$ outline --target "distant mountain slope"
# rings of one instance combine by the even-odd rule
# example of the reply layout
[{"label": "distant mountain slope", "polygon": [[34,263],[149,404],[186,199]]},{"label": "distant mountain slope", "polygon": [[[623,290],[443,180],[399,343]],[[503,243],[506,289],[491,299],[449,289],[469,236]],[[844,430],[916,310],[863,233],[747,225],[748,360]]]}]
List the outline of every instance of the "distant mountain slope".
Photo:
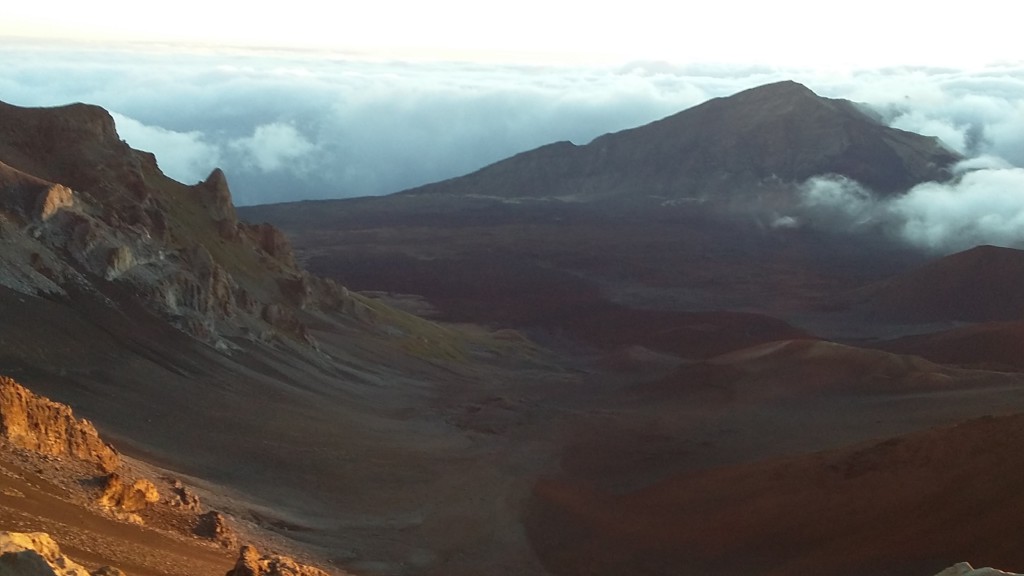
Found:
[{"label": "distant mountain slope", "polygon": [[967,322],[1011,321],[1024,319],[1024,251],[987,245],[977,247],[942,258],[904,274],[869,287],[859,292],[858,296],[863,306],[877,316],[889,321],[918,323],[959,321]]},{"label": "distant mountain slope", "polygon": [[900,354],[914,354],[938,363],[980,367],[996,370],[1024,370],[1024,357],[1021,353],[1024,340],[1024,321],[1009,321],[972,324],[932,333],[907,336],[873,344],[877,348]]},{"label": "distant mountain slope", "polygon": [[501,197],[559,197],[578,200],[631,196],[655,196],[672,198],[709,197],[784,183],[800,182],[814,175],[833,173],[845,175],[883,194],[901,191],[923,181],[947,179],[946,167],[960,157],[935,139],[884,126],[852,102],[820,97],[801,84],[786,81],[750,89],[726,98],[717,98],[648,125],[602,136],[581,147],[564,141],[525,152],[465,176],[413,189],[414,194],[472,194]]},{"label": "distant mountain slope", "polygon": [[[547,318],[566,318],[537,307],[564,297],[568,303],[593,294],[629,307],[690,311],[741,310],[783,317],[807,310],[814,315],[829,305],[834,294],[889,277],[927,258],[885,235],[809,226],[796,230],[775,225],[802,197],[797,186],[816,174],[841,173],[883,192],[896,194],[922,180],[946,178],[948,165],[960,158],[934,139],[886,127],[852,102],[823,98],[796,82],[781,82],[716,99],[651,124],[602,137],[583,147],[561,142],[523,153],[466,176],[383,197],[301,202],[243,208],[238,212],[247,219],[272,222],[288,231],[310,270],[356,288],[420,294],[447,311],[456,310],[458,319],[494,320],[496,310],[507,325],[531,326],[539,308]],[[514,297],[499,302],[494,299],[495,292]]]}]

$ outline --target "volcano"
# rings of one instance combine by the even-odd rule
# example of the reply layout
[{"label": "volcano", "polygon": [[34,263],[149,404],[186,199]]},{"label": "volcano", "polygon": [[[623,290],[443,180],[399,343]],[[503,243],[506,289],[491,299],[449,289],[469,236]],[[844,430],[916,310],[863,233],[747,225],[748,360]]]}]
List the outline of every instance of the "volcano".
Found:
[{"label": "volcano", "polygon": [[409,194],[474,194],[510,198],[556,198],[584,200],[649,197],[713,199],[722,196],[749,195],[782,185],[798,183],[816,175],[837,174],[854,180],[883,195],[904,191],[918,183],[949,178],[948,166],[961,158],[938,140],[885,126],[868,110],[850,101],[820,97],[800,83],[786,81],[750,89],[728,97],[715,99],[644,126],[604,135],[581,147],[563,141],[514,156],[466,176],[414,189]]}]

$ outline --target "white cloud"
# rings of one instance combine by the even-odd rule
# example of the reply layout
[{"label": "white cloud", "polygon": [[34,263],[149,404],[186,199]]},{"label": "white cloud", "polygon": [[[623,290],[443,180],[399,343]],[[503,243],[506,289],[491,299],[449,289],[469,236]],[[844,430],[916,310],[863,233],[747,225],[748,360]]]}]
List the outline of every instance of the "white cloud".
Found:
[{"label": "white cloud", "polygon": [[957,251],[981,244],[993,244],[1002,246],[1017,247],[1024,245],[1024,168],[990,168],[967,172],[950,183],[925,183],[917,186],[904,195],[893,200],[888,208],[900,223],[899,232],[903,238],[914,244],[945,252]]},{"label": "white cloud", "polygon": [[853,74],[821,79],[818,90],[826,94],[869,103],[884,114],[895,127],[938,137],[952,148],[969,155],[992,154],[1006,159],[1015,165],[1024,166],[1024,133],[1019,129],[1024,123],[1024,70],[1018,65],[1006,65],[977,70],[935,69],[910,69],[864,70]]},{"label": "white cloud", "polygon": [[169,176],[180,181],[188,183],[202,180],[221,162],[220,153],[217,147],[205,141],[203,135],[199,131],[178,132],[155,126],[148,126],[134,119],[115,112],[112,113],[119,135],[133,148],[154,153],[162,171]]},{"label": "white cloud", "polygon": [[895,128],[937,137],[950,148],[962,154],[969,154],[974,143],[968,132],[971,126],[951,124],[948,119],[934,117],[923,111],[913,111],[898,115],[889,125]]},{"label": "white cloud", "polygon": [[243,154],[246,161],[264,173],[288,168],[295,172],[302,172],[294,169],[294,163],[312,153],[315,149],[315,145],[306,138],[292,125],[280,122],[257,126],[251,136],[233,141],[229,145]]},{"label": "white cloud", "polygon": [[783,78],[803,82],[821,95],[869,103],[898,126],[939,136],[961,151],[1001,157],[1019,167],[1024,162],[1024,66],[1005,66],[971,70],[911,68],[844,70],[639,61],[624,66],[538,66],[358,60],[337,53],[218,50],[168,51],[26,45],[0,41],[0,99],[19,105],[53,105],[76,101],[96,103],[150,129],[122,135],[135,146],[151,149],[172,176],[193,180],[206,174],[214,161],[227,172],[236,201],[242,204],[300,199],[384,194],[473,171],[489,163],[550,142],[568,139],[580,145],[602,134],[648,123],[706,100]]},{"label": "white cloud", "polygon": [[772,81],[764,69],[746,69],[730,77],[728,67],[717,67],[712,75],[694,76],[676,66],[632,68],[509,66],[457,63],[371,62],[315,53],[220,52],[164,53],[142,51],[130,54],[114,50],[74,51],[9,47],[0,43],[0,98],[21,105],[55,105],[78,100],[95,103],[145,124],[181,134],[201,134],[199,140],[219,150],[218,160],[231,181],[234,196],[240,204],[298,199],[383,194],[463,174],[511,155],[558,140],[585,143],[599,135],[649,122],[743,86],[749,72]]},{"label": "white cloud", "polygon": [[988,155],[982,155],[963,160],[955,165],[952,170],[954,174],[961,174],[975,170],[990,169],[1008,169],[1014,167],[1004,159],[996,156]]},{"label": "white cloud", "polygon": [[778,216],[770,223],[770,227],[774,229],[796,229],[801,227],[800,221],[796,218],[792,216]]},{"label": "white cloud", "polygon": [[865,221],[869,218],[873,199],[872,194],[854,180],[840,175],[825,175],[811,178],[801,186],[802,206],[810,208],[834,208],[843,212],[845,216],[855,221]]},{"label": "white cloud", "polygon": [[872,233],[882,232],[920,248],[941,253],[949,253],[984,244],[1024,248],[1024,169],[1009,166],[1006,162],[994,157],[983,157],[962,162],[956,167],[957,177],[946,183],[930,182],[922,183],[903,194],[880,198],[853,181],[842,177],[828,176],[811,178],[801,186],[800,202],[786,218],[788,222],[833,231],[857,232],[870,229]]},{"label": "white cloud", "polygon": [[787,216],[795,224],[788,227],[806,226],[833,231],[856,231],[879,221],[879,204],[872,192],[855,181],[840,175],[823,175],[810,178],[799,187],[797,202],[793,209],[794,214]]}]

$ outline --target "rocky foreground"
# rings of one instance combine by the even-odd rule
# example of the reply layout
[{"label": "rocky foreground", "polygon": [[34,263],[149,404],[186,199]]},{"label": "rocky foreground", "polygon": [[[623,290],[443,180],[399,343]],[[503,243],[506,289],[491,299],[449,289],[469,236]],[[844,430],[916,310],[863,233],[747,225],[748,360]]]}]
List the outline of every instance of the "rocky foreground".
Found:
[{"label": "rocky foreground", "polygon": [[47,576],[57,574],[61,576],[123,576],[124,572],[109,566],[105,566],[91,571],[62,554],[56,542],[47,533],[30,533],[0,532],[0,573],[30,576]]},{"label": "rocky foreground", "polygon": [[[0,574],[12,576],[129,576],[118,568],[106,566],[90,570],[64,555],[55,541],[47,533],[32,533],[0,532]],[[236,566],[226,572],[226,576],[330,576],[325,572],[313,567],[302,565],[290,558],[278,555],[261,555],[254,547],[246,546],[241,549]]]},{"label": "rocky foreground", "polygon": [[[76,561],[64,554],[50,533],[0,531],[0,575],[120,576],[127,573],[108,564],[89,569],[83,563],[94,565],[108,560],[116,564],[119,556],[94,544],[96,538],[89,535],[91,530],[130,534],[144,541],[154,533],[211,550],[223,550],[220,556],[239,549],[236,565],[226,573],[233,576],[329,576],[325,572],[280,554],[260,554],[253,545],[238,546],[240,537],[220,512],[206,509],[197,495],[178,481],[147,477],[100,437],[90,422],[76,418],[69,407],[36,395],[12,379],[0,375],[0,441],[4,444],[0,459],[3,473],[1,498],[18,501],[18,524],[45,526],[50,519],[54,498],[65,504],[63,525],[69,510],[80,518],[61,528],[74,534],[69,540],[85,560]],[[189,557],[178,566],[147,565],[146,558],[154,558],[153,549],[140,555],[137,550],[126,558],[142,571],[131,573],[188,574],[197,568]],[[110,520],[102,524],[80,520],[84,515],[97,515]],[[13,486],[19,481],[23,482],[23,490]],[[165,556],[158,563],[174,562]],[[50,494],[41,494],[48,485]]]}]

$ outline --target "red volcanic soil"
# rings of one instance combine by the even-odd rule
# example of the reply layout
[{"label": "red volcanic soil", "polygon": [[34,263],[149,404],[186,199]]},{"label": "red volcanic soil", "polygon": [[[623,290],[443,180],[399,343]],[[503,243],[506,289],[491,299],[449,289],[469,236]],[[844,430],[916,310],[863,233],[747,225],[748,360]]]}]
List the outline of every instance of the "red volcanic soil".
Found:
[{"label": "red volcanic soil", "polygon": [[646,396],[677,400],[697,393],[712,394],[735,401],[762,402],[781,400],[808,400],[825,397],[852,397],[866,395],[890,395],[937,392],[955,387],[962,389],[990,385],[991,380],[983,373],[945,367],[916,356],[894,354],[886,351],[865,349],[824,341],[806,339],[764,343],[728,353],[700,362],[683,364],[665,377],[635,385],[633,390]]},{"label": "red volcanic soil", "polygon": [[877,348],[900,354],[914,354],[942,364],[950,364],[995,370],[1024,371],[1024,322],[995,322],[971,325],[934,333],[909,336],[872,345]]},{"label": "red volcanic soil", "polygon": [[638,345],[688,358],[706,358],[761,343],[787,339],[813,338],[813,336],[780,320],[760,314],[722,311],[716,312],[680,312],[633,309],[608,303],[594,302],[555,313],[542,321],[544,326],[559,327],[566,330],[581,340],[603,348],[630,345]]},{"label": "red volcanic soil", "polygon": [[[180,524],[182,516],[165,509],[144,511],[147,525],[141,526],[115,520],[83,500],[96,494],[87,493],[96,469],[88,464],[65,458],[47,457],[16,449],[5,442],[0,442],[0,527],[5,530],[25,532],[46,532],[56,540],[63,553],[87,567],[114,566],[133,576],[220,576],[233,566],[237,556],[237,550],[224,548],[206,540],[184,535],[172,528],[175,522]],[[12,574],[0,566],[0,574]]]},{"label": "red volcanic soil", "polygon": [[990,246],[979,246],[974,248],[939,259],[915,270],[869,287],[860,292],[866,306],[885,319],[908,322],[933,322],[956,321],[980,322],[1024,319],[1024,292],[1020,288],[1024,283],[1024,251]]},{"label": "red volcanic soil", "polygon": [[1024,415],[982,418],[959,425],[837,450],[677,475],[646,488],[626,494],[608,494],[578,482],[550,479],[537,482],[524,520],[531,542],[547,568],[559,575],[682,574],[733,575],[745,573],[771,575],[826,574],[838,576],[932,574],[957,561],[967,560],[978,566],[1024,567],[1024,551],[1018,538],[1024,528],[1024,494],[1019,485],[1024,473]]},{"label": "red volcanic soil", "polygon": [[[764,314],[727,311],[684,312],[628,306],[611,301],[601,290],[598,282],[564,269],[542,265],[523,255],[475,253],[454,258],[416,258],[400,253],[377,255],[368,249],[366,253],[313,258],[323,274],[333,273],[351,287],[421,295],[438,310],[437,318],[444,321],[482,323],[497,327],[529,328],[567,337],[601,349],[638,345],[689,358],[704,358],[763,342],[782,339],[809,338],[809,334],[783,321]],[[557,245],[558,241],[552,237],[550,244]],[[459,241],[471,242],[471,236]],[[429,246],[435,241],[421,241]]]}]

